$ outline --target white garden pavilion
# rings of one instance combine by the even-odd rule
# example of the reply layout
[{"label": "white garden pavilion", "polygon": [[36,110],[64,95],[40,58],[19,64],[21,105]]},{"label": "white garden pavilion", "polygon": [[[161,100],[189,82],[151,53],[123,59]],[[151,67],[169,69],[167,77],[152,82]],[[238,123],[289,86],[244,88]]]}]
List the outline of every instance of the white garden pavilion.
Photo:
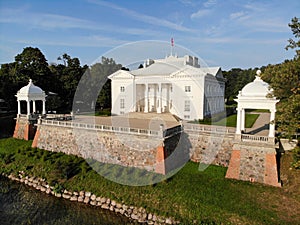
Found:
[{"label": "white garden pavilion", "polygon": [[[18,116],[21,115],[21,101],[26,101],[27,103],[27,114],[28,118],[31,114],[33,114],[37,113],[36,105],[36,101],[42,101],[42,114],[45,115],[46,113],[45,103],[46,101],[46,95],[44,91],[39,87],[34,85],[31,79],[30,78],[28,85],[27,85],[23,87],[18,91],[16,95],[18,104]],[[32,101],[33,104],[32,111],[30,105]]]},{"label": "white garden pavilion", "polygon": [[241,136],[241,132],[245,130],[245,109],[266,109],[270,111],[269,135],[268,136],[272,138],[275,137],[275,123],[276,103],[279,102],[273,95],[268,83],[264,82],[260,77],[261,72],[259,69],[256,73],[257,75],[254,81],[248,84],[238,93],[238,98],[234,100],[238,103],[237,108],[237,117],[236,134]]}]

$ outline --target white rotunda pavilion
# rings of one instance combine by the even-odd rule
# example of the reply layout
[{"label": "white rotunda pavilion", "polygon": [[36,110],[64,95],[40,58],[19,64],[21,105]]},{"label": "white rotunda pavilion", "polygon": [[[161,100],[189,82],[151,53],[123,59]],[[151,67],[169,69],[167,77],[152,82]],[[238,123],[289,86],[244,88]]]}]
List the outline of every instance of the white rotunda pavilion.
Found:
[{"label": "white rotunda pavilion", "polygon": [[280,101],[273,96],[273,90],[269,86],[269,84],[263,81],[260,76],[261,72],[259,69],[256,73],[257,75],[254,81],[249,83],[238,93],[238,98],[234,100],[238,103],[237,108],[237,116],[236,135],[240,135],[243,130],[245,130],[245,109],[266,109],[270,111],[269,135],[268,136],[272,138],[275,137],[275,124],[274,119],[275,121],[276,103]]},{"label": "white rotunda pavilion", "polygon": [[[45,115],[46,113],[46,109],[45,105],[46,99],[46,95],[44,91],[39,87],[34,85],[31,79],[30,78],[28,85],[27,85],[23,87],[18,91],[16,95],[18,104],[18,116],[21,115],[21,101],[26,101],[27,103],[27,114],[28,118],[32,113],[37,113],[36,106],[36,101],[42,101],[42,114]],[[30,103],[33,102],[33,106],[31,111]]]}]

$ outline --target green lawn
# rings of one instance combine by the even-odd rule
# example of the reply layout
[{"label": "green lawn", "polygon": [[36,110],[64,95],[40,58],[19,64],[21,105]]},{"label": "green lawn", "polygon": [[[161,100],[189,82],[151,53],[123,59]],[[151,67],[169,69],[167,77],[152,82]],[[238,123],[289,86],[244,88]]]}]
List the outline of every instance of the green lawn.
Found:
[{"label": "green lawn", "polygon": [[[229,116],[220,120],[216,121],[207,120],[201,121],[193,121],[190,123],[197,123],[201,124],[214,125],[230,127],[236,127],[237,115],[235,114],[233,114]],[[251,128],[259,116],[259,114],[246,114],[245,117],[245,127],[247,128]]]},{"label": "green lawn", "polygon": [[[300,221],[300,217],[296,209],[300,204],[298,194],[289,193],[283,189],[245,182],[225,179],[227,168],[218,166],[209,166],[205,171],[199,171],[199,163],[188,162],[175,176],[157,184],[145,186],[128,186],[115,183],[104,178],[90,168],[86,161],[79,157],[30,148],[31,142],[9,138],[0,140],[0,172],[10,173],[22,170],[31,175],[46,178],[47,182],[58,183],[69,190],[77,191],[82,190],[90,191],[99,196],[109,197],[119,202],[123,202],[128,205],[133,205],[146,208],[148,212],[153,212],[165,216],[172,216],[186,224],[220,224],[295,224]],[[99,164],[99,167],[106,171],[120,173],[121,178],[129,170],[121,166]],[[143,170],[135,169],[130,171],[135,175],[146,174]],[[287,203],[282,210],[282,202]]]},{"label": "green lawn", "polygon": [[[238,115],[234,114],[229,116],[228,117],[212,123],[214,125],[222,125],[226,124],[227,127],[236,127],[237,116]],[[259,114],[246,114],[245,117],[245,128],[251,128],[259,116]]]}]

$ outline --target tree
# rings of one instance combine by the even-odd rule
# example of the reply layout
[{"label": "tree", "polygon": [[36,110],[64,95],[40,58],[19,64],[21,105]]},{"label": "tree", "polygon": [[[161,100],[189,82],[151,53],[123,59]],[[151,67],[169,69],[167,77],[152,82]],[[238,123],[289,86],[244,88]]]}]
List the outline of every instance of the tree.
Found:
[{"label": "tree", "polygon": [[[295,37],[296,38],[300,38],[300,27],[299,18],[295,17],[293,19],[292,17],[291,23],[288,24],[291,29],[292,32]],[[299,48],[300,46],[300,39],[296,41],[292,39],[290,39],[288,40],[289,44],[286,46],[286,50],[291,49]],[[299,57],[300,55],[300,50],[298,49],[296,49],[296,57]]]},{"label": "tree", "polygon": [[76,101],[81,102],[85,109],[85,111],[92,109],[92,105],[96,103],[96,107],[104,109],[105,108],[111,108],[111,81],[107,77],[123,67],[119,64],[116,63],[112,58],[108,58],[102,57],[101,63],[97,63],[88,68],[85,73],[80,82],[79,87],[76,92],[76,98],[75,96]]},{"label": "tree", "polygon": [[63,64],[53,65],[51,65],[51,69],[53,74],[55,74],[55,83],[57,84],[53,91],[59,95],[60,96],[59,101],[57,97],[53,99],[56,100],[64,106],[65,107],[60,110],[66,111],[70,111],[72,107],[73,98],[79,82],[84,72],[87,68],[87,66],[83,66],[83,68],[80,64],[80,61],[77,57],[73,58],[67,54],[65,52],[63,55],[58,57],[58,61],[62,61]]},{"label": "tree", "polygon": [[[299,131],[300,127],[300,62],[299,51],[296,51],[296,56],[291,60],[287,60],[281,64],[273,65],[268,65],[263,72],[262,77],[265,81],[269,83],[274,90],[274,95],[281,100],[280,101],[277,106],[276,122],[278,126],[278,130],[286,134],[287,136],[291,137],[296,134],[294,133]],[[295,37],[299,39],[300,35],[300,24],[298,18],[293,18],[291,24],[289,24]],[[289,43],[286,49],[295,48],[299,47],[299,40],[295,41],[291,41],[289,38]]]},{"label": "tree", "polygon": [[227,104],[231,104],[230,103],[234,97],[235,98],[238,94],[238,93],[246,84],[254,80],[256,70],[251,69],[243,70],[239,68],[234,68],[229,71],[223,71],[224,77],[226,80],[225,93],[225,97]]},{"label": "tree", "polygon": [[47,61],[45,57],[41,51],[37,48],[29,47],[27,47],[23,49],[22,53],[18,54],[15,58],[15,80],[19,85],[20,86],[27,84],[29,79],[31,78],[34,82],[39,84],[39,85],[42,89],[47,90],[48,89],[49,81],[49,77],[51,74],[50,70],[49,70]]},{"label": "tree", "polygon": [[37,48],[25,47],[22,52],[15,57],[15,62],[5,64],[1,65],[0,76],[0,97],[5,99],[14,110],[17,106],[16,103],[15,94],[20,88],[28,84],[29,79],[31,78],[35,84],[36,84],[46,91],[49,87],[51,71],[49,70],[47,61],[43,53]]}]

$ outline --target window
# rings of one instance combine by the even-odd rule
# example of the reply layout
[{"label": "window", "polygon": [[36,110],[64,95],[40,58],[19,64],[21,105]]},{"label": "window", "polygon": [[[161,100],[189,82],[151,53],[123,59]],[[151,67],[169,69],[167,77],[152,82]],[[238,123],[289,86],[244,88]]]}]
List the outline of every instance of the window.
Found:
[{"label": "window", "polygon": [[123,86],[120,87],[120,92],[125,92],[125,87]]},{"label": "window", "polygon": [[123,109],[125,108],[125,99],[120,99],[120,108]]},{"label": "window", "polygon": [[189,100],[185,100],[184,105],[184,110],[185,112],[189,112],[190,110],[190,101]]},{"label": "window", "polygon": [[191,86],[185,86],[185,92],[191,92]]},{"label": "window", "polygon": [[184,115],[184,119],[190,119],[190,116],[188,115]]}]

